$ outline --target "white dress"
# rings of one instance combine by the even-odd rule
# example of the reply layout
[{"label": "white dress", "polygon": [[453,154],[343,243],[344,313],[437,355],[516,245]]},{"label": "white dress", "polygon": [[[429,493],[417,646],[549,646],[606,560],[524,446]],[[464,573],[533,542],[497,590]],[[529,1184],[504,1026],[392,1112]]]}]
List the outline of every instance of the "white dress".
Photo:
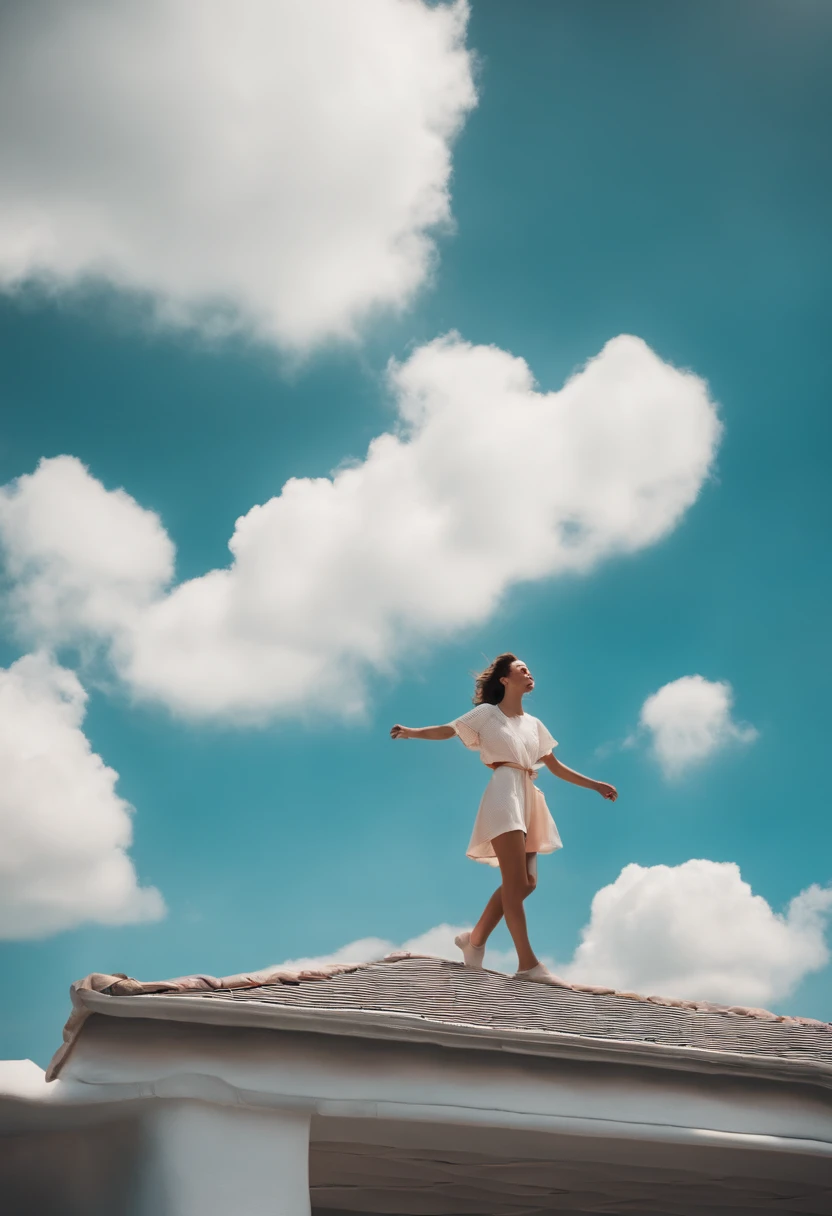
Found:
[{"label": "white dress", "polygon": [[496,705],[484,703],[479,705],[450,724],[466,747],[478,751],[486,766],[501,760],[520,767],[500,767],[495,769],[482,798],[467,852],[468,858],[494,866],[499,865],[491,842],[494,837],[510,830],[521,830],[526,833],[526,853],[550,853],[562,847],[560,836],[541,792],[533,783],[543,757],[552,752],[557,743],[545,726],[528,712],[510,718]]}]

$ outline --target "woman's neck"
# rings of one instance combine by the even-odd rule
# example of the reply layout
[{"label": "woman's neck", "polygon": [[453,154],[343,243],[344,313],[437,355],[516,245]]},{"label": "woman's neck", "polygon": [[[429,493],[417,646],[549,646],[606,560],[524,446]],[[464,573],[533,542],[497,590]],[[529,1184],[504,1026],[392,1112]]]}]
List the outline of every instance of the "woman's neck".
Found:
[{"label": "woman's neck", "polygon": [[512,692],[506,691],[500,706],[503,713],[507,716],[518,716],[523,714],[522,701],[523,693]]}]

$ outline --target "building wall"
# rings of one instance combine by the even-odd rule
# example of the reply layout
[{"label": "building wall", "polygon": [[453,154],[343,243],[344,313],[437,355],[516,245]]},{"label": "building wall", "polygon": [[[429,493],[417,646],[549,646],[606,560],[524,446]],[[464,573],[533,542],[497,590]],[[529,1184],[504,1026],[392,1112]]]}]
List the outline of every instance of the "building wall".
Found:
[{"label": "building wall", "polygon": [[559,1212],[661,1210],[665,1198],[676,1216],[699,1216],[729,1207],[736,1216],[758,1216],[763,1202],[781,1213],[826,1216],[832,1184],[832,1091],[807,1084],[477,1050],[259,1029],[220,1027],[96,1015],[89,1019],[48,1101],[21,1103],[18,1120],[7,1110],[4,1124],[14,1130],[0,1150],[3,1216],[310,1216],[310,1203],[327,1212],[414,1213],[414,1195],[426,1195],[424,1215],[457,1212],[519,1216],[539,1212],[548,1195]]}]

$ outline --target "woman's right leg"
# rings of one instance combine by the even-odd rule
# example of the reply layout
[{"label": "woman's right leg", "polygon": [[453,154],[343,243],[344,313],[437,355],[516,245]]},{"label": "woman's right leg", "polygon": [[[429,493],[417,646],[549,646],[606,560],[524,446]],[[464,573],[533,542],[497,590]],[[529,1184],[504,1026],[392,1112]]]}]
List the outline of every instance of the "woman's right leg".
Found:
[{"label": "woman's right leg", "polygon": [[502,888],[500,887],[491,896],[480,918],[470,934],[471,943],[476,949],[483,948],[488,938],[503,917]]},{"label": "woman's right leg", "polygon": [[[534,888],[534,882],[529,873],[525,845],[525,832],[518,830],[513,830],[494,837],[491,842],[500,865],[502,884],[500,894],[503,914],[518,955],[518,971],[527,971],[538,966],[538,960],[529,943],[523,901]],[[495,900],[496,892],[488,906]]]}]

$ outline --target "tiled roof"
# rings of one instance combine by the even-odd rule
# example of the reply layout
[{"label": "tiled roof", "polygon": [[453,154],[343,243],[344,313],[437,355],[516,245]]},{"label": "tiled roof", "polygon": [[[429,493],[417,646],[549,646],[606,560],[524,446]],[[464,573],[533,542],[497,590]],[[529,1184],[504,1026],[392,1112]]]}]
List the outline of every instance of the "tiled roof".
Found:
[{"label": "tiled roof", "polygon": [[439,958],[398,954],[374,963],[331,964],[307,972],[278,967],[221,978],[197,974],[166,981],[140,981],[121,975],[92,973],[71,986],[73,1009],[46,1075],[49,1081],[58,1074],[91,1012],[128,1016],[147,1017],[232,1024],[260,1024],[401,1039],[432,1037],[436,1041],[488,1047],[497,1039],[546,1055],[571,1050],[636,1054],[645,1062],[668,1063],[668,1055],[692,1068],[705,1058],[762,1067],[764,1060],[795,1075],[799,1072],[832,1083],[832,1024],[739,1006],[730,1007],[621,992],[604,987],[570,984],[554,987],[525,982],[499,972],[471,969]]},{"label": "tiled roof", "polygon": [[298,976],[247,988],[222,988],[187,993],[190,999],[253,1002],[310,1011],[373,1011],[407,1015],[452,1026],[500,1030],[523,1030],[576,1035],[584,1038],[702,1048],[715,1051],[819,1061],[832,1065],[832,1024],[785,1017],[758,1011],[735,1011],[717,1006],[617,993],[611,990],[570,987],[550,987],[522,982],[501,973],[469,969],[439,958],[393,957],[384,961],[305,978]]}]

